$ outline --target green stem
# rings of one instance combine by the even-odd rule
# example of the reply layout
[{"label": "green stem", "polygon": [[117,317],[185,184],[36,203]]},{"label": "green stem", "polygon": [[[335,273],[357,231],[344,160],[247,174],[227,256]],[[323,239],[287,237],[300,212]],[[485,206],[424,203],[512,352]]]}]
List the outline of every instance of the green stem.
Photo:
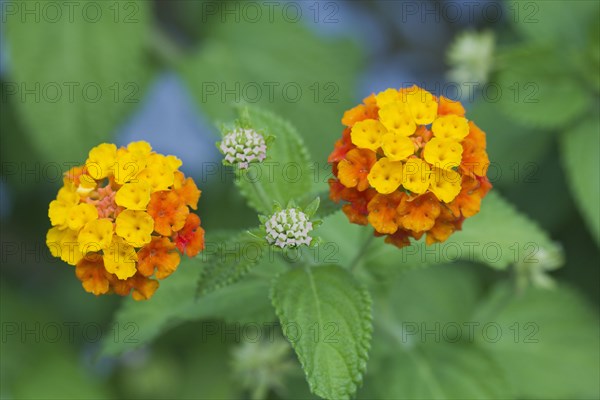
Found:
[{"label": "green stem", "polygon": [[360,262],[366,251],[371,244],[374,238],[374,235],[370,234],[367,238],[363,243],[353,260],[352,260],[350,264],[349,269],[353,272],[360,263]]},{"label": "green stem", "polygon": [[[273,202],[265,192],[263,187],[257,179],[256,181],[256,177],[250,177],[252,180],[252,186],[257,195],[260,199],[264,207],[267,214],[270,214],[273,206]],[[251,169],[246,172],[249,176],[251,173]]]}]

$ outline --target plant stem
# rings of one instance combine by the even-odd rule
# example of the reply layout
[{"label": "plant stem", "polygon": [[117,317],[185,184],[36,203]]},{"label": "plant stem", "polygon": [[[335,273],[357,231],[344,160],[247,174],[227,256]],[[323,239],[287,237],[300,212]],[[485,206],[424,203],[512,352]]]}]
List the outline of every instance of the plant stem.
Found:
[{"label": "plant stem", "polygon": [[374,235],[369,235],[362,245],[354,258],[351,262],[349,267],[350,271],[352,271],[353,272],[360,263],[361,260],[374,238]]}]

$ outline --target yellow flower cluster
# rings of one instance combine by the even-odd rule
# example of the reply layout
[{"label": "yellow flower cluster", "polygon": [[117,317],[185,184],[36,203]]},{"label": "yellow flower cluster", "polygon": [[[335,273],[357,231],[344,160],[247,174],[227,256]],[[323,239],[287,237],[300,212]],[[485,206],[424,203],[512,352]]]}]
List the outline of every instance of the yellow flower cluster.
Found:
[{"label": "yellow flower cluster", "polygon": [[[422,194],[430,190],[442,201],[449,203],[459,194],[461,187],[461,175],[454,170],[460,165],[463,151],[460,143],[469,133],[469,125],[465,118],[454,114],[438,116],[438,102],[428,91],[413,86],[412,88],[399,90],[389,89],[376,95],[375,99],[379,112],[379,119],[367,119],[355,123],[351,130],[351,140],[356,147],[376,151],[381,148],[383,155],[373,166],[368,176],[368,182],[378,193],[387,194],[394,192],[401,186],[415,194]],[[419,126],[430,125],[433,139],[424,138]]]},{"label": "yellow flower cluster", "polygon": [[337,202],[344,201],[342,209],[351,222],[364,225],[370,224],[375,230],[376,235],[386,235],[386,241],[400,247],[409,245],[411,237],[417,240],[426,234],[426,243],[444,242],[454,231],[461,229],[463,221],[479,212],[482,199],[492,187],[486,175],[489,160],[486,150],[485,133],[465,117],[465,110],[460,103],[441,96],[436,97],[424,89],[414,86],[402,89],[389,89],[365,98],[363,103],[345,112],[341,122],[346,126],[328,159],[331,164],[334,178],[329,180],[331,199]]},{"label": "yellow flower cluster", "polygon": [[[157,276],[164,277],[174,271],[179,261],[179,256],[174,257],[171,250],[178,246],[183,253],[187,244],[201,234],[203,243],[203,231],[198,226],[182,230],[189,219],[193,226],[198,217],[190,218],[188,206],[195,209],[200,193],[190,177],[186,179],[178,169],[182,162],[174,156],[165,156],[154,152],[147,142],[139,141],[118,149],[114,144],[103,143],[91,150],[84,166],[71,169],[64,177],[64,185],[59,191],[56,199],[50,203],[48,212],[52,227],[48,232],[46,240],[52,255],[76,267],[76,274],[81,279],[86,290],[95,294],[102,294],[113,291],[123,295],[133,289],[134,299],[149,298],[159,284],[155,281],[147,278],[154,273],[155,267],[159,269]],[[170,203],[163,201],[163,197],[168,194],[175,196]],[[154,266],[158,254],[163,258],[163,264]],[[168,268],[170,273],[164,274],[163,268]]]}]

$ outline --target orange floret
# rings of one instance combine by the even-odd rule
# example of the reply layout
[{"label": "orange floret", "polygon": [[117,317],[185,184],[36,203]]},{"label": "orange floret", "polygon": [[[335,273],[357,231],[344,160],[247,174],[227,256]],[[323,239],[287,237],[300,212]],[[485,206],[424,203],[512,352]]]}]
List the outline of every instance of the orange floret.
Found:
[{"label": "orange floret", "polygon": [[336,163],[342,160],[348,152],[357,147],[352,143],[351,136],[351,130],[348,128],[342,132],[342,138],[337,141],[334,146],[334,149],[328,158],[328,163]]},{"label": "orange floret", "polygon": [[398,223],[405,229],[417,232],[421,232],[429,230],[434,226],[436,218],[440,215],[440,203],[432,193],[427,193],[420,196],[412,198],[405,196],[403,197],[401,202],[397,209],[398,215]]},{"label": "orange floret", "polygon": [[460,193],[452,202],[447,205],[455,216],[461,216],[465,218],[471,217],[479,212],[482,199],[488,193],[491,188],[491,185],[486,177],[480,178],[472,178],[468,176],[463,176],[462,181],[462,188]]},{"label": "orange floret", "polygon": [[165,236],[169,236],[173,233],[182,229],[189,214],[189,210],[186,205],[178,195],[172,191],[161,191],[152,193],[150,201],[147,207],[147,211],[154,219],[154,230],[160,234]]},{"label": "orange floret", "polygon": [[394,192],[387,195],[377,193],[368,204],[368,209],[369,213],[368,218],[369,222],[378,233],[392,234],[396,232],[398,228],[398,215],[396,210],[405,194],[398,192]]},{"label": "orange floret", "polygon": [[460,167],[461,173],[473,176],[485,176],[490,163],[486,150],[486,141],[485,134],[473,122],[469,122],[469,133],[461,143],[463,148],[462,161]]},{"label": "orange floret", "polygon": [[344,126],[351,127],[357,122],[362,121],[368,119],[372,119],[377,118],[378,112],[378,108],[376,104],[361,104],[345,112],[341,122]]},{"label": "orange floret", "polygon": [[150,299],[158,288],[159,282],[153,279],[150,279],[138,273],[132,277],[131,277],[126,280],[119,280],[113,276],[110,281],[112,292],[121,296],[126,296],[131,293],[133,299],[137,301]]},{"label": "orange floret", "polygon": [[341,183],[348,188],[355,187],[360,191],[366,190],[369,186],[369,182],[367,178],[372,166],[376,163],[376,155],[373,151],[366,149],[353,149],[347,153],[345,158],[338,163],[338,177]]},{"label": "orange floret", "polygon": [[147,277],[152,276],[156,269],[156,279],[163,279],[172,274],[177,268],[180,262],[180,256],[175,250],[175,244],[165,237],[153,237],[151,242],[140,249],[138,253],[138,271],[143,275]]},{"label": "orange floret", "polygon": [[465,110],[461,103],[447,98],[443,96],[440,96],[438,102],[438,115],[445,115],[452,114],[460,116],[465,116]]},{"label": "orange floret", "polygon": [[192,178],[185,178],[184,174],[177,170],[175,173],[174,190],[179,196],[186,205],[195,210],[197,209],[197,204],[201,195],[201,192],[196,185]]},{"label": "orange floret", "polygon": [[443,242],[448,239],[451,234],[457,230],[461,230],[462,221],[465,219],[461,217],[457,219],[448,208],[442,207],[440,216],[437,219],[434,226],[427,232],[426,241],[428,245],[439,242]]},{"label": "orange floret", "polygon": [[394,234],[388,235],[385,239],[385,243],[393,244],[399,248],[405,247],[410,245],[410,237],[412,236],[410,232],[403,229],[398,229]]},{"label": "orange floret", "polygon": [[88,292],[97,295],[106,294],[109,290],[109,274],[104,267],[103,258],[99,255],[94,255],[90,254],[82,259],[76,264],[75,271],[77,277],[82,283],[83,288]]},{"label": "orange floret", "polygon": [[190,257],[196,256],[201,251],[204,249],[204,229],[200,227],[200,219],[196,214],[190,213],[188,216],[184,226],[180,231],[175,233],[173,239],[180,252],[184,253]]}]

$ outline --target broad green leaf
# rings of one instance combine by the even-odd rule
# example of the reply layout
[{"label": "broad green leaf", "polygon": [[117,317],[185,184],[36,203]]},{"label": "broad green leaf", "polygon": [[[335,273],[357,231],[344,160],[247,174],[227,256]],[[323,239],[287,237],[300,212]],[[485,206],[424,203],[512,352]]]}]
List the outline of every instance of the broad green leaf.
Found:
[{"label": "broad green leaf", "polygon": [[356,79],[361,62],[361,52],[352,42],[319,37],[302,23],[281,20],[281,13],[275,12],[273,17],[269,18],[269,7],[262,6],[263,17],[258,21],[241,20],[234,23],[223,23],[220,18],[213,18],[205,26],[209,36],[195,54],[180,65],[179,71],[187,83],[201,110],[214,120],[232,120],[231,104],[248,103],[267,108],[290,120],[298,129],[316,160],[324,160],[343,129],[340,120],[345,110],[353,106],[355,99]]},{"label": "broad green leaf", "polygon": [[141,101],[150,73],[145,53],[145,48],[150,18],[147,1],[133,1],[124,3],[84,1],[76,4],[71,13],[65,7],[58,7],[63,13],[54,21],[54,15],[36,19],[35,13],[26,17],[19,12],[4,16],[6,20],[6,38],[10,51],[10,81],[3,85],[4,95],[17,106],[17,110],[35,147],[47,161],[78,162],[85,158],[90,147],[110,138],[119,122]]},{"label": "broad green leaf", "polygon": [[585,112],[588,107],[590,99],[586,90],[574,74],[564,73],[567,68],[564,58],[558,56],[552,48],[528,46],[515,49],[501,56],[502,62],[501,69],[498,75],[497,84],[492,86],[499,90],[497,94],[491,90],[487,95],[490,101],[497,101],[506,118],[511,118],[516,122],[527,126],[551,129],[563,127]]},{"label": "broad green leaf", "polygon": [[369,269],[388,268],[406,268],[405,263],[410,267],[447,263],[459,260],[482,263],[496,269],[506,269],[510,264],[521,268],[535,270],[545,270],[555,268],[563,264],[561,248],[551,241],[550,237],[533,222],[519,212],[493,190],[484,199],[478,214],[465,220],[461,231],[456,232],[445,242],[428,246],[423,241],[415,242],[410,246],[401,250],[389,245],[374,248],[369,258],[373,260],[369,265]]},{"label": "broad green leaf", "polygon": [[375,333],[372,358],[364,390],[359,392],[359,398],[410,399],[509,398],[508,386],[501,369],[485,350],[475,344],[469,327],[472,320],[472,314],[483,294],[476,268],[459,264],[435,266],[427,269],[409,271],[402,275],[394,277],[388,289],[375,299]]},{"label": "broad green leaf", "polygon": [[273,202],[278,202],[283,205],[287,204],[289,200],[298,200],[311,190],[313,183],[310,157],[302,140],[295,129],[291,124],[269,112],[254,108],[248,108],[250,126],[276,138],[268,145],[267,158],[263,163],[251,163],[247,171],[241,171],[235,182],[251,207],[259,212],[268,214],[272,212]]},{"label": "broad green leaf", "polygon": [[315,214],[315,218],[323,218],[331,215],[341,209],[341,204],[338,204],[332,201],[329,196],[329,190],[321,191],[317,193],[312,193],[305,196],[301,202],[301,204],[310,202],[316,197],[320,197],[319,206]]},{"label": "broad green leaf", "polygon": [[[543,130],[529,128],[519,124],[510,116],[498,112],[498,104],[486,100],[484,97],[479,99],[467,113],[467,117],[476,123],[486,134],[487,150],[491,164],[486,175],[494,187],[509,187],[524,183],[528,184],[535,183],[539,176],[539,163],[548,152],[554,138]],[[514,146],[517,142],[520,146]]]},{"label": "broad green leaf", "polygon": [[338,266],[320,266],[311,268],[295,268],[279,276],[272,287],[272,301],[280,320],[284,333],[293,346],[306,374],[312,392],[324,398],[334,399],[350,398],[355,393],[365,371],[371,337],[371,301],[368,292],[357,283],[350,273]]},{"label": "broad green leaf", "polygon": [[[319,262],[329,264],[338,264],[347,267],[356,259],[363,246],[369,239],[372,235],[372,230],[366,227],[350,223],[344,213],[338,212],[328,216],[323,220],[323,224],[315,229],[314,236],[320,237],[322,241],[319,247],[317,255]],[[359,258],[358,262],[363,262]],[[370,244],[376,244],[371,242]]]},{"label": "broad green leaf", "polygon": [[113,355],[147,344],[164,332],[183,322],[208,318],[220,318],[230,321],[243,323],[248,322],[259,323],[272,320],[274,316],[268,297],[269,279],[250,277],[199,298],[196,297],[196,290],[200,269],[197,260],[183,260],[176,272],[167,279],[160,282],[160,287],[150,300],[143,302],[136,302],[131,299],[126,299],[115,315],[115,322],[121,325],[128,323],[136,327],[135,333],[130,340],[124,340],[114,341],[108,338],[103,342],[102,354]]},{"label": "broad green leaf", "polygon": [[536,42],[552,43],[560,47],[562,51],[567,46],[580,46],[585,43],[588,25],[598,20],[598,2],[594,1],[580,0],[563,1],[529,0],[520,0],[518,1],[509,1],[506,8],[507,20],[513,23],[515,27],[527,39]]},{"label": "broad green leaf", "polygon": [[377,376],[373,376],[375,384],[371,389],[371,398],[384,399],[503,399],[509,398],[510,394],[500,368],[490,356],[475,346],[461,343],[434,343],[410,349],[399,348],[389,351],[390,355],[382,364]]},{"label": "broad green leaf", "polygon": [[561,137],[562,158],[573,196],[584,218],[588,228],[596,240],[600,245],[600,148],[598,144],[600,133],[600,127],[597,114],[577,124],[573,129],[566,130]]},{"label": "broad green leaf", "polygon": [[600,398],[600,367],[598,362],[600,326],[597,310],[591,308],[576,291],[565,286],[560,286],[555,290],[530,289],[520,296],[514,295],[509,285],[500,285],[495,289],[487,302],[483,304],[477,314],[482,323],[492,321],[503,329],[499,337],[492,329],[489,336],[475,335],[481,345],[489,351],[501,366],[509,380],[513,392],[520,398],[564,399],[569,398]]},{"label": "broad green leaf", "polygon": [[236,282],[246,275],[263,257],[268,250],[266,240],[255,237],[249,232],[243,232],[221,242],[211,243],[210,249],[206,248],[200,257],[194,259],[194,262],[203,264],[198,282],[197,294],[201,296],[205,295],[213,291]]}]

